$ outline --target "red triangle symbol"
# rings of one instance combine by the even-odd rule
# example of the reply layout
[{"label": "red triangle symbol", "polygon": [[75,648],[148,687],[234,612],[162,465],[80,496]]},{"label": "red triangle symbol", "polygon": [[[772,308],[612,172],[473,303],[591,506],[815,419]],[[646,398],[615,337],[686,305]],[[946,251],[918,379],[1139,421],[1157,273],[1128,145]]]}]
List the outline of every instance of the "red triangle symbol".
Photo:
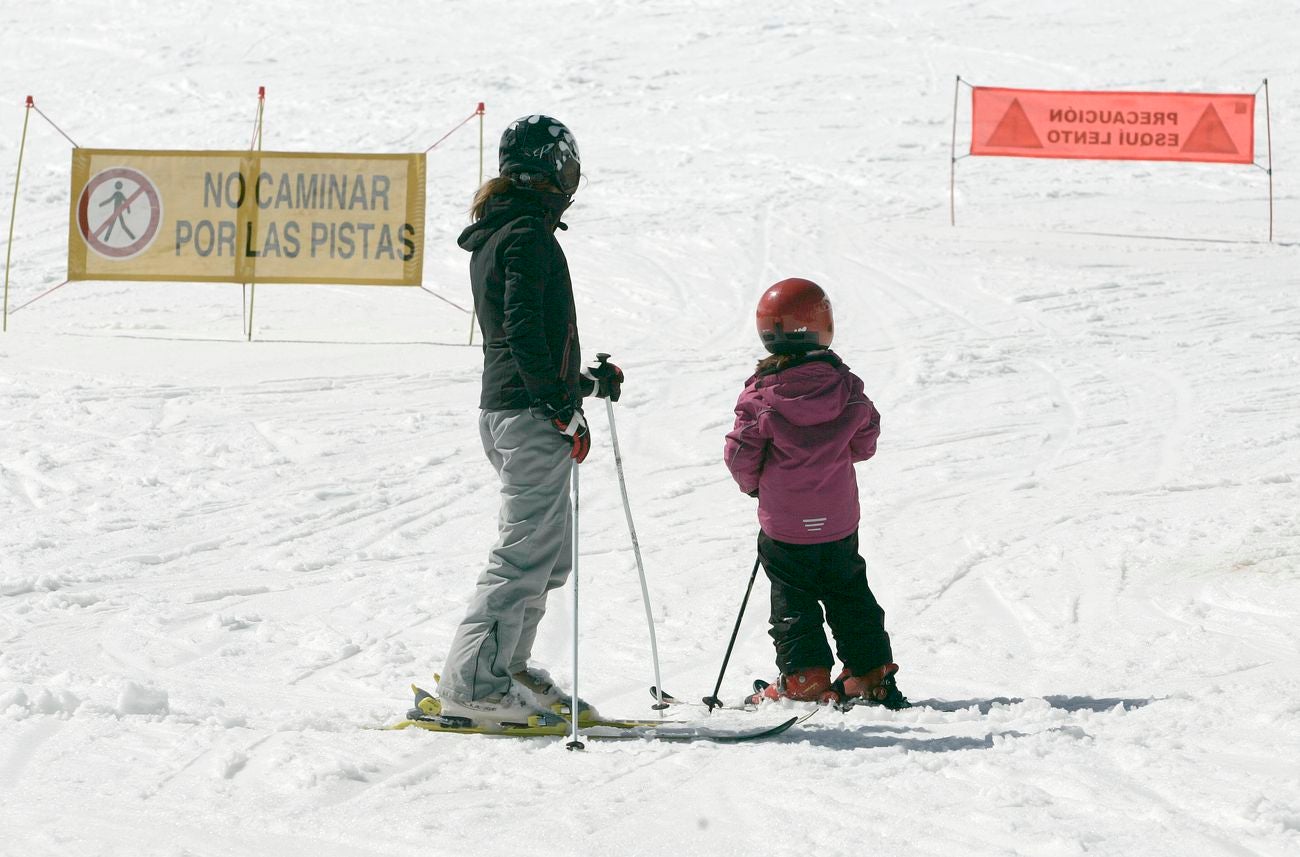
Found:
[{"label": "red triangle symbol", "polygon": [[1008,109],[987,141],[985,146],[1004,148],[1044,148],[1018,99],[1013,99]]},{"label": "red triangle symbol", "polygon": [[1222,120],[1212,104],[1209,104],[1190,133],[1181,151],[1220,154],[1238,154],[1238,150],[1231,138]]}]

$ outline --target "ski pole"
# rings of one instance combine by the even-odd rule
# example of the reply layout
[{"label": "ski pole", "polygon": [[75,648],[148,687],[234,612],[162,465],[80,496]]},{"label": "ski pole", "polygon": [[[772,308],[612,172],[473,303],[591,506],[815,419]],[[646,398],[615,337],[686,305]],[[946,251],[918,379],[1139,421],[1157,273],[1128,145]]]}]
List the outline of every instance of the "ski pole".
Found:
[{"label": "ski pole", "polygon": [[582,750],[585,746],[580,739],[579,732],[580,709],[578,684],[579,616],[579,472],[577,459],[573,459],[571,467],[572,541],[572,611],[573,615],[572,630],[572,661],[573,669],[571,715],[571,740],[565,745],[568,750]]},{"label": "ski pole", "polygon": [[706,704],[710,712],[716,707],[723,707],[717,696],[736,640],[751,591],[755,581],[760,563],[760,559],[756,557],[753,568],[730,641],[728,645],[713,694],[703,700]]},{"label": "ski pole", "polygon": [[[605,401],[612,445],[624,508],[640,582],[649,633],[654,675],[654,686],[657,698],[657,702],[654,708],[661,711],[668,707],[663,698],[662,686],[655,628],[645,572],[637,535],[632,516],[626,482],[616,430],[613,405],[610,399],[606,397]],[[611,355],[605,353],[597,353],[597,359],[603,366]]]}]

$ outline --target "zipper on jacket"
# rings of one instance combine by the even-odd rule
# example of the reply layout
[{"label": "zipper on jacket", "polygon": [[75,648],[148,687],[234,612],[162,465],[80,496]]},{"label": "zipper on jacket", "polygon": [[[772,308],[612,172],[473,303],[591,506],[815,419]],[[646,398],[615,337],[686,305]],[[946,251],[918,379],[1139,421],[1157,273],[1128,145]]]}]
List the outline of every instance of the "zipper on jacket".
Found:
[{"label": "zipper on jacket", "polygon": [[560,380],[567,385],[567,379],[568,367],[570,362],[571,346],[576,332],[574,324],[570,322],[567,326],[566,337],[564,343],[564,354],[560,369]]}]

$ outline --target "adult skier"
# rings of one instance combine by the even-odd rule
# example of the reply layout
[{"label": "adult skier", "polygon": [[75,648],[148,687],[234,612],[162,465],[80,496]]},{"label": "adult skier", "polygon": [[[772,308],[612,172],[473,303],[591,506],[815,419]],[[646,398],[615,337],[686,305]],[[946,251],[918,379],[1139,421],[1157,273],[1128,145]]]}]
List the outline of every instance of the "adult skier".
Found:
[{"label": "adult skier", "polygon": [[499,534],[465,615],[452,640],[438,688],[442,713],[479,722],[521,721],[571,701],[545,671],[530,664],[531,651],[549,592],[566,582],[572,567],[572,513],[569,501],[572,466],[586,460],[592,437],[581,407],[584,394],[618,399],[624,375],[615,364],[601,361],[582,368],[575,303],[567,261],[555,234],[579,184],[581,167],[577,142],[567,126],[546,115],[529,115],[509,124],[499,144],[499,176],[488,180],[475,194],[471,211],[473,223],[460,234],[458,245],[471,252],[470,277],[484,351],[479,427],[484,450],[501,481]]}]

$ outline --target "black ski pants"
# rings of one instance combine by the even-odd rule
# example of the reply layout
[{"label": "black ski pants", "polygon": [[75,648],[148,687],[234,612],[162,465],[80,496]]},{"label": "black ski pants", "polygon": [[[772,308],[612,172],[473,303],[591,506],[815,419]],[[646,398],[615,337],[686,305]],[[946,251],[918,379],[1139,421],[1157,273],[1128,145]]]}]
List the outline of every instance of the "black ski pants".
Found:
[{"label": "black ski pants", "polygon": [[758,542],[758,556],[771,583],[770,634],[775,644],[777,665],[783,675],[813,667],[832,667],[834,662],[822,622],[829,624],[838,656],[851,675],[862,675],[893,660],[889,636],[884,627],[884,613],[868,585],[865,562],[859,554],[857,532],[840,540],[818,544],[799,544],[777,541],[760,531]]}]

